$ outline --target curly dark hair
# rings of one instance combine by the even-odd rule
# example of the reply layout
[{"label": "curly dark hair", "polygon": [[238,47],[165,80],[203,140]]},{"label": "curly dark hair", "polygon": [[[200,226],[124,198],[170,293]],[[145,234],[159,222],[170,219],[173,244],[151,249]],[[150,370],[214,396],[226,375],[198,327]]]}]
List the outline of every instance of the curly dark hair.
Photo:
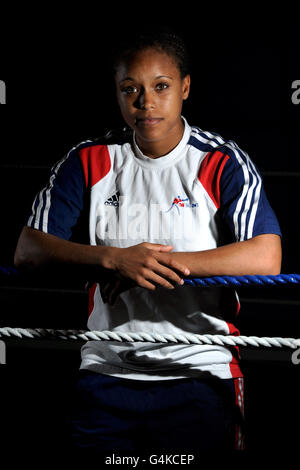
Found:
[{"label": "curly dark hair", "polygon": [[145,28],[141,31],[130,33],[126,32],[122,34],[112,52],[112,68],[115,73],[115,71],[120,62],[128,60],[137,52],[149,48],[154,48],[169,55],[175,62],[180,72],[181,78],[183,78],[190,73],[190,66],[189,55],[186,44],[181,35],[167,27],[158,26],[158,27]]}]

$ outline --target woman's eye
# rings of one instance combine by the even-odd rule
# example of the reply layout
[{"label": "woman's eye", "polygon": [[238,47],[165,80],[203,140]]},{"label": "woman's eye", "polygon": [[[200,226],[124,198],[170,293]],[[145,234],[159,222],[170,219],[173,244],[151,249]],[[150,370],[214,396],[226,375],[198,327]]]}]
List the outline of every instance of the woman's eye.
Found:
[{"label": "woman's eye", "polygon": [[159,91],[162,90],[166,89],[170,86],[168,84],[164,83],[159,83],[159,85],[158,83],[156,87]]},{"label": "woman's eye", "polygon": [[128,86],[121,89],[122,93],[129,94],[127,95],[134,93],[136,93],[138,91],[136,87],[132,86]]}]

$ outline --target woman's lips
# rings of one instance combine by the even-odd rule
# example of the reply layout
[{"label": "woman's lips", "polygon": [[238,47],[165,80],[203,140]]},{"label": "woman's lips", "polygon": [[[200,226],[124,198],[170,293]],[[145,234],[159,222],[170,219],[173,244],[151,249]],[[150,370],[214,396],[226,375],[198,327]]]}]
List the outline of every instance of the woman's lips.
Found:
[{"label": "woman's lips", "polygon": [[137,119],[137,125],[140,126],[146,127],[150,126],[154,126],[159,123],[164,119],[162,118],[145,118],[141,119]]}]

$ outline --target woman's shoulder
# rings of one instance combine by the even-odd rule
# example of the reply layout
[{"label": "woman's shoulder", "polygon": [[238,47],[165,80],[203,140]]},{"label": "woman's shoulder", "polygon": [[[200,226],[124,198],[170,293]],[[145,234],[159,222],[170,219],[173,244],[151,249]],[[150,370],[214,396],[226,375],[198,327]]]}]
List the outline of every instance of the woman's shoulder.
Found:
[{"label": "woman's shoulder", "polygon": [[214,131],[210,130],[204,130],[198,126],[193,125],[192,127],[191,125],[191,137],[195,138],[198,142],[205,144],[210,145],[214,147],[216,146],[229,145],[236,145],[236,143],[230,139],[229,139]]},{"label": "woman's shoulder", "polygon": [[201,151],[208,152],[217,152],[226,153],[228,156],[235,157],[237,153],[247,155],[238,145],[235,141],[230,138],[225,137],[218,133],[213,131],[204,130],[197,126],[191,126],[191,134],[189,143]]}]

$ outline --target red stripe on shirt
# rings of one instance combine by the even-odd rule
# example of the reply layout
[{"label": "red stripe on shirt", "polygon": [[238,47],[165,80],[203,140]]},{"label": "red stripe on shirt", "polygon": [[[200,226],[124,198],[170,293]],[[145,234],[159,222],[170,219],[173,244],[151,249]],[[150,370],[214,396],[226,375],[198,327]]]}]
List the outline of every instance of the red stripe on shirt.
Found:
[{"label": "red stripe on shirt", "polygon": [[[232,346],[230,348],[232,352],[232,359],[229,365],[231,373],[233,378],[239,377],[243,377],[243,374],[240,368],[240,356],[239,347],[237,346]],[[229,330],[229,335],[237,336],[241,335],[238,329],[231,323],[226,322],[227,325]]]},{"label": "red stripe on shirt", "polygon": [[229,156],[219,151],[209,152],[205,157],[201,164],[200,169],[198,175],[199,180],[217,208],[221,207],[220,206],[220,181],[223,169],[226,163],[229,158]]},{"label": "red stripe on shirt", "polygon": [[239,418],[235,424],[235,450],[245,450],[244,434],[241,423],[244,419],[244,380],[245,379],[241,378],[234,379],[235,393],[235,404],[238,410],[238,414]]},{"label": "red stripe on shirt", "polygon": [[111,161],[108,149],[106,145],[94,145],[96,146],[85,147],[79,151],[79,156],[82,163],[83,168],[85,177],[86,187],[92,187],[102,179],[110,171],[111,165]]}]

